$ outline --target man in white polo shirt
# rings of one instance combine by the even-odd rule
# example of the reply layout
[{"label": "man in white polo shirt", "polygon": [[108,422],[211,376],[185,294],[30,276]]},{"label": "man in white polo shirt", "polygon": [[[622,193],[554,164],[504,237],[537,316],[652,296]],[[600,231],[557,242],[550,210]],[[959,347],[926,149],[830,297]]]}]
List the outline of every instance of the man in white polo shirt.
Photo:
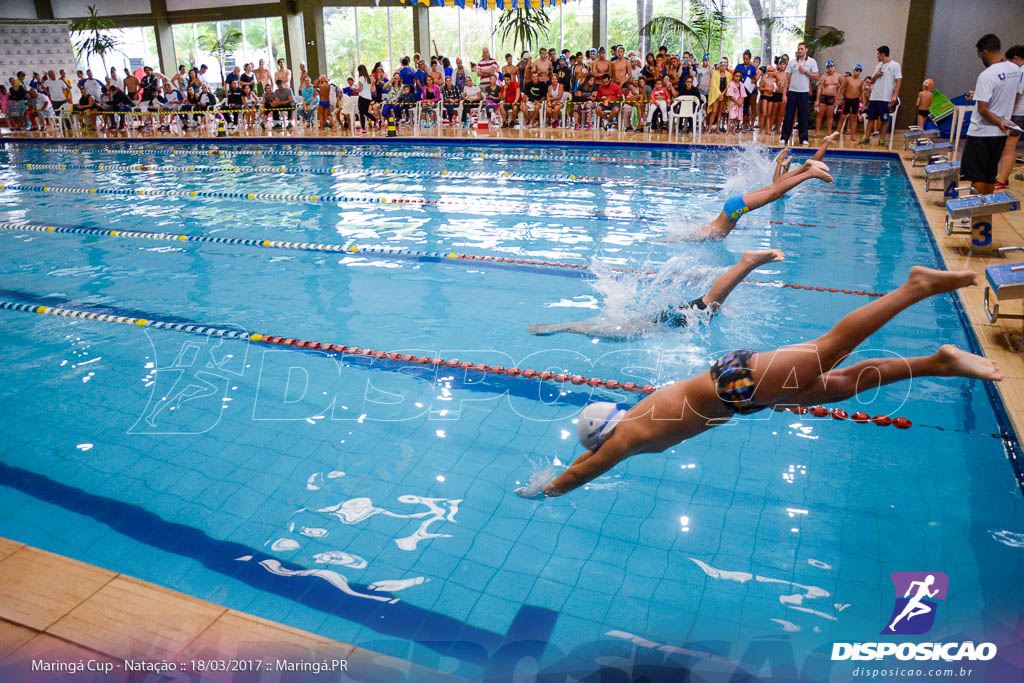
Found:
[{"label": "man in white polo shirt", "polygon": [[986,34],[976,44],[978,54],[986,68],[978,77],[973,97],[977,107],[972,113],[961,163],[961,179],[969,180],[979,194],[992,194],[997,177],[998,167],[1007,133],[1014,125],[1010,120],[1020,85],[1022,71],[1013,63],[1002,58],[1000,38],[992,34]]},{"label": "man in white polo shirt", "polygon": [[787,92],[787,100],[781,135],[781,141],[782,145],[788,145],[792,132],[794,117],[798,111],[798,128],[801,144],[805,146],[809,144],[808,135],[809,97],[811,81],[817,81],[819,74],[818,66],[815,60],[807,55],[807,46],[802,42],[798,44],[795,59],[789,63],[786,71],[791,74]]},{"label": "man in white polo shirt", "polygon": [[884,144],[884,140],[890,118],[890,111],[896,105],[902,82],[902,73],[900,64],[890,58],[889,46],[883,45],[877,48],[878,63],[872,77],[872,87],[867,109],[867,120],[865,130],[865,137],[858,144],[865,145],[869,143],[871,137],[877,129],[881,136],[880,145]]},{"label": "man in white polo shirt", "polygon": [[[1024,45],[1015,45],[1008,49],[1004,55],[1006,59],[1016,65],[1022,72],[1021,82],[1016,99],[1016,103],[1011,116],[1011,121],[1020,128],[1024,128]],[[995,189],[1002,189],[1008,186],[1011,172],[1016,154],[1016,149],[1021,138],[1021,132],[1010,129],[999,165]]]}]

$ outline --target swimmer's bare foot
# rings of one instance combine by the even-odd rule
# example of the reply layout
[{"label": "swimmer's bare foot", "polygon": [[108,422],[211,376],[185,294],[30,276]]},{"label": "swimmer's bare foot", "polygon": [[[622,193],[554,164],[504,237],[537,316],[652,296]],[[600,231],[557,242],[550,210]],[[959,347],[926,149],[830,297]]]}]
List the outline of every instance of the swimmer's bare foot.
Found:
[{"label": "swimmer's bare foot", "polygon": [[938,375],[961,377],[992,381],[1000,381],[1004,378],[1001,369],[992,361],[984,357],[966,352],[952,345],[942,345],[932,357],[937,366],[936,373]]},{"label": "swimmer's bare foot", "polygon": [[785,260],[785,255],[781,250],[773,249],[767,250],[750,250],[744,251],[742,259],[746,262],[757,265]]},{"label": "swimmer's bare foot", "polygon": [[789,151],[787,148],[783,147],[779,152],[775,158],[774,161],[775,164],[780,166],[784,164],[789,153]]},{"label": "swimmer's bare foot", "polygon": [[926,296],[953,291],[960,288],[977,284],[977,275],[971,271],[947,271],[928,268],[921,266],[913,266],[911,270],[907,281],[904,286],[919,290]]},{"label": "swimmer's bare foot", "polygon": [[823,138],[823,146],[830,144],[834,142],[840,138],[840,132],[836,131]]},{"label": "swimmer's bare foot", "polygon": [[812,159],[805,162],[803,166],[807,169],[806,173],[812,177],[817,178],[825,182],[830,183],[834,182],[833,177],[828,173],[829,167],[823,162]]}]

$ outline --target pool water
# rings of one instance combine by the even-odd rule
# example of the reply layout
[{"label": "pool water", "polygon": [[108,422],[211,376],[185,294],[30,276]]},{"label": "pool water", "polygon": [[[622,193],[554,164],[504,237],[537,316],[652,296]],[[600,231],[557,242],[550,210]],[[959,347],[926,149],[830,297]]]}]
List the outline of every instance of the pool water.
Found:
[{"label": "pool water", "polygon": [[[892,571],[943,571],[951,587],[928,638],[993,639],[1017,621],[1021,605],[1024,508],[1008,455],[1016,448],[993,393],[977,381],[921,379],[862,395],[837,407],[910,419],[909,430],[768,411],[708,432],[663,454],[636,456],[572,495],[537,503],[513,494],[527,480],[559,471],[581,453],[573,417],[590,400],[636,401],[637,394],[568,383],[563,386],[456,368],[414,365],[167,330],[0,310],[6,371],[0,390],[3,450],[0,466],[0,534],[289,625],[470,678],[506,675],[516,665],[581,676],[614,660],[673,671],[742,667],[756,674],[764,660],[827,672],[829,642],[876,640],[893,607]],[[395,253],[337,252],[89,234],[0,230],[0,301],[58,307],[450,359],[660,385],[699,371],[728,349],[771,348],[816,337],[869,296],[756,284],[741,285],[713,320],[616,341],[574,335],[532,336],[526,326],[592,317],[633,318],[697,296],[746,249],[781,248],[787,260],[760,268],[752,279],[882,293],[900,285],[912,264],[942,267],[908,181],[895,157],[829,154],[835,185],[808,182],[777,204],[747,215],[724,242],[665,244],[656,239],[715,215],[725,197],[771,180],[766,153],[761,149],[379,145],[293,147],[281,144],[226,147],[237,154],[209,155],[207,146],[151,144],[131,147],[6,144],[0,168],[0,189],[0,222],[394,249]],[[929,354],[942,342],[972,348],[957,302],[947,295],[914,306],[868,340],[855,357]],[[332,196],[334,201],[130,195],[140,190]],[[469,260],[451,253],[591,266],[586,269]],[[122,189],[124,194],[70,193],[53,188]],[[288,172],[233,171],[234,166],[282,167]]]}]

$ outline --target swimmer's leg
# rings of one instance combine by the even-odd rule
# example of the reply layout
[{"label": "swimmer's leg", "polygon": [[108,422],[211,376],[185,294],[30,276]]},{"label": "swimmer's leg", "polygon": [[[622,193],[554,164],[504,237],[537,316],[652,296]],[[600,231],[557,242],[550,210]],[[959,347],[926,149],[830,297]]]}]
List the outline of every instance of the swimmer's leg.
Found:
[{"label": "swimmer's leg", "polygon": [[754,401],[760,405],[772,405],[785,402],[802,390],[814,384],[824,372],[830,371],[852,352],[868,337],[905,309],[926,298],[976,284],[977,276],[971,271],[948,272],[916,266],[911,269],[908,280],[900,287],[844,316],[832,329],[812,342],[782,348],[775,351],[754,354],[750,359],[751,377],[755,384]]},{"label": "swimmer's leg", "polygon": [[786,405],[810,406],[841,401],[854,396],[861,392],[873,390],[878,387],[919,377],[960,377],[996,381],[1003,377],[997,365],[989,359],[969,353],[951,345],[942,345],[933,355],[908,358],[882,358],[868,359],[849,366],[824,373],[808,386],[786,398]]},{"label": "swimmer's leg", "polygon": [[782,175],[778,181],[769,186],[744,194],[742,198],[749,211],[753,211],[779,199],[789,191],[804,182],[813,178],[819,179],[829,183],[833,182],[833,178],[828,172],[828,168],[822,162],[811,160],[791,171]]},{"label": "swimmer's leg", "polygon": [[815,154],[813,159],[817,161],[822,161],[824,158],[828,148],[834,142],[839,139],[840,136],[838,131],[836,131],[823,138],[822,143]]},{"label": "swimmer's leg", "polygon": [[755,269],[766,263],[784,260],[785,256],[780,250],[763,250],[761,251],[745,251],[740,261],[717,279],[708,292],[702,298],[703,303],[713,310],[723,303],[735,287]]}]

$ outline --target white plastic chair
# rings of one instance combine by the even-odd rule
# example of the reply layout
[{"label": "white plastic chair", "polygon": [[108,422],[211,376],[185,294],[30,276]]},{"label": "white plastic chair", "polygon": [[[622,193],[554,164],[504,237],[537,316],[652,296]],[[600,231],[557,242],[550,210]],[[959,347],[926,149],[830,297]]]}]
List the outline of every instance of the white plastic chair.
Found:
[{"label": "white plastic chair", "polygon": [[65,136],[65,132],[72,133],[76,137],[80,135],[80,127],[77,116],[73,112],[73,104],[67,101],[57,112],[57,117],[62,137]]},{"label": "white plastic chair", "polygon": [[674,135],[677,130],[681,132],[681,120],[690,119],[694,137],[701,135],[704,118],[704,108],[700,106],[700,102],[698,98],[691,96],[681,96],[673,100],[668,109],[669,135]]},{"label": "white plastic chair", "polygon": [[358,96],[351,96],[342,94],[342,99],[340,107],[340,113],[342,117],[348,117],[350,131],[352,135],[357,135],[356,128],[358,118]]}]

